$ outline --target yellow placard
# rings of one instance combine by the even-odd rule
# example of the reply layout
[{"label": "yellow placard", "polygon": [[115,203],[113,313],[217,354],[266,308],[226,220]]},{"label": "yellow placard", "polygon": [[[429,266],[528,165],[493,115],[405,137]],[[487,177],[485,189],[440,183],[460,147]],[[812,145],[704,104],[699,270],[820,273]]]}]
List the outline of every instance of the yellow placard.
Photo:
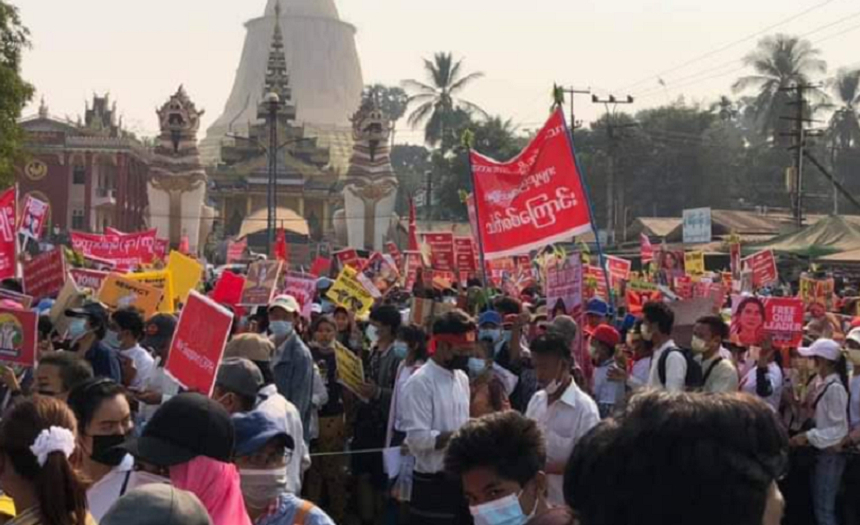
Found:
[{"label": "yellow placard", "polygon": [[704,252],[699,251],[685,252],[685,270],[688,275],[693,276],[702,276],[705,272],[705,263]]},{"label": "yellow placard", "polygon": [[335,354],[337,370],[337,381],[346,388],[356,395],[361,398],[359,387],[365,383],[365,379],[362,360],[354,353],[339,343],[335,341]]},{"label": "yellow placard", "polygon": [[340,306],[342,306],[360,316],[368,314],[374,302],[373,295],[360,282],[357,277],[357,271],[349,266],[345,266],[335,283],[327,293],[327,297]]},{"label": "yellow placard", "polygon": [[164,294],[162,290],[146,284],[132,280],[117,274],[110,274],[103,283],[98,295],[99,301],[114,310],[119,308],[132,307],[141,311],[147,319],[155,314]]},{"label": "yellow placard", "polygon": [[167,270],[172,274],[173,294],[174,300],[184,304],[191,290],[195,290],[202,279],[204,269],[196,260],[192,258],[175,251],[170,252]]},{"label": "yellow placard", "polygon": [[174,300],[175,294],[172,277],[171,273],[165,270],[148,272],[127,274],[126,277],[134,281],[148,285],[161,290],[164,292],[157,309],[158,313],[172,313],[176,310]]}]

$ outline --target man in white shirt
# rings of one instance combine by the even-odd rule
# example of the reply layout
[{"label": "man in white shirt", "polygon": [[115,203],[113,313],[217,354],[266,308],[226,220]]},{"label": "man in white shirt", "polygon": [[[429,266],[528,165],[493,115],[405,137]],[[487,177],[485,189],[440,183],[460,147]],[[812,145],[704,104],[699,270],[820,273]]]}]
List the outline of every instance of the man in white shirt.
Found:
[{"label": "man in white shirt", "polygon": [[429,347],[430,360],[409,379],[404,388],[403,411],[403,423],[406,436],[405,443],[416,459],[410,510],[410,523],[415,525],[456,523],[466,510],[460,483],[447,477],[444,472],[445,449],[452,435],[469,420],[470,391],[467,371],[469,357],[473,354],[476,340],[476,326],[474,321],[462,311],[456,310],[438,317],[433,324],[433,335]]},{"label": "man in white shirt", "polygon": [[[687,371],[687,360],[680,351],[674,351],[677,347],[671,336],[674,325],[674,312],[663,302],[649,302],[644,305],[643,312],[644,319],[641,329],[641,334],[644,340],[651,341],[655,349],[652,359],[648,385],[651,389],[659,389],[671,392],[683,392],[685,388],[685,382]],[[661,359],[666,352],[670,352],[665,359]],[[661,367],[661,360],[665,366]]]},{"label": "man in white shirt", "polygon": [[538,381],[543,389],[536,393],[529,404],[526,415],[537,423],[545,438],[547,451],[547,464],[545,470],[548,476],[548,501],[553,505],[564,505],[563,484],[564,469],[577,442],[595,426],[600,419],[598,408],[594,400],[581,390],[573,380],[570,373],[571,365],[571,353],[563,338],[555,335],[543,335],[534,340],[531,346],[532,359]]},{"label": "man in white shirt", "polygon": [[739,378],[738,373],[731,361],[724,358],[720,352],[723,342],[728,336],[728,328],[723,320],[717,316],[706,316],[697,320],[693,331],[692,350],[696,355],[696,359],[701,365],[703,373],[703,384],[702,391],[706,393],[730,393],[738,391]]},{"label": "man in white shirt", "polygon": [[[155,368],[155,361],[152,355],[138,343],[144,336],[144,319],[138,311],[132,308],[124,308],[112,313],[108,326],[108,333],[103,341],[110,346],[114,342],[118,343],[118,350],[123,366],[123,381],[130,389],[140,390],[146,387]],[[125,365],[130,362],[133,366],[134,372],[128,375],[127,371],[131,369]]]}]

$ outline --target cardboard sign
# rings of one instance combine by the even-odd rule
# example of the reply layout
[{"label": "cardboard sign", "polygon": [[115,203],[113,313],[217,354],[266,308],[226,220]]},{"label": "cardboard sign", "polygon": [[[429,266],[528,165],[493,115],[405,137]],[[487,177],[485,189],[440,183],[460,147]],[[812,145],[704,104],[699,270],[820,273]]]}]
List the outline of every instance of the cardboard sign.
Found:
[{"label": "cardboard sign", "polygon": [[335,253],[334,255],[340,264],[342,268],[348,266],[353,268],[357,270],[360,268],[361,264],[359,256],[356,250],[352,249],[347,249]]},{"label": "cardboard sign", "polygon": [[37,312],[23,310],[0,308],[0,361],[33,368],[35,364],[38,335],[37,331],[38,317]]},{"label": "cardboard sign", "polygon": [[743,270],[752,271],[753,287],[757,289],[778,283],[778,276],[775,256],[772,250],[759,252],[742,260],[742,266]]},{"label": "cardboard sign", "polygon": [[157,310],[160,313],[173,313],[175,310],[174,298],[175,294],[171,272],[165,271],[155,271],[151,272],[127,274],[126,277],[131,280],[148,285],[163,291],[163,295],[161,300],[158,305]]},{"label": "cardboard sign", "polygon": [[211,294],[211,299],[217,303],[235,306],[240,303],[245,285],[245,278],[241,276],[228,271],[223,272]]},{"label": "cardboard sign", "polygon": [[48,203],[44,202],[27,194],[24,204],[19,231],[19,234],[30,239],[37,241],[41,239],[45,224],[49,207]]},{"label": "cardboard sign", "polygon": [[129,307],[133,307],[141,311],[146,319],[152,316],[157,312],[158,306],[164,294],[162,290],[127,278],[116,274],[110,274],[103,283],[98,295],[98,299],[112,310]]},{"label": "cardboard sign", "polygon": [[374,302],[373,295],[362,284],[358,279],[358,275],[357,271],[347,265],[341,272],[335,283],[327,293],[327,297],[332,300],[335,304],[342,306],[355,313],[357,316],[361,316],[369,312]]},{"label": "cardboard sign", "polygon": [[699,251],[685,252],[685,268],[687,275],[694,276],[702,276],[705,272],[705,259],[704,252]]},{"label": "cardboard sign", "polygon": [[579,253],[574,253],[565,260],[553,258],[547,266],[545,288],[547,310],[553,318],[560,302],[567,315],[583,305],[583,272],[582,261]]},{"label": "cardboard sign", "polygon": [[53,324],[56,332],[61,335],[65,335],[69,327],[70,319],[65,316],[66,310],[77,308],[83,304],[85,297],[84,293],[76,284],[74,278],[68,278],[66,281],[49,313],[49,317]]},{"label": "cardboard sign", "polygon": [[359,393],[361,387],[365,382],[365,378],[362,360],[355,354],[341,344],[335,341],[335,353],[337,372],[337,382],[361,399],[365,400]]},{"label": "cardboard sign", "polygon": [[294,272],[290,271],[285,273],[284,280],[284,288],[283,293],[294,297],[298,301],[301,306],[301,315],[307,319],[310,319],[312,305],[314,297],[316,293],[316,279],[312,275],[299,272]]},{"label": "cardboard sign", "polygon": [[431,253],[431,265],[434,270],[445,271],[454,271],[456,264],[454,248],[454,237],[453,233],[447,232],[448,233],[423,233],[424,243],[430,247]]},{"label": "cardboard sign", "polygon": [[250,265],[240,304],[247,306],[266,306],[271,303],[277,286],[283,264],[281,261],[258,261]]},{"label": "cardboard sign", "polygon": [[96,291],[100,290],[103,283],[109,274],[108,272],[75,268],[68,271],[79,288],[87,288]]},{"label": "cardboard sign", "polygon": [[396,285],[400,278],[400,274],[394,259],[391,255],[376,252],[370,258],[361,273],[369,279],[373,286],[379,290],[383,295],[391,288]]},{"label": "cardboard sign", "polygon": [[175,301],[181,303],[185,301],[192,290],[196,290],[203,277],[204,269],[202,265],[196,260],[176,251],[172,251],[169,256],[167,271],[172,275],[173,295]]},{"label": "cardboard sign", "polygon": [[210,396],[214,386],[218,368],[222,359],[225,345],[233,324],[233,314],[213,301],[192,290],[181,313],[171,345],[165,371],[187,390],[198,392]]},{"label": "cardboard sign", "polygon": [[37,299],[55,297],[63,287],[67,275],[65,271],[65,257],[61,248],[53,250],[39,255],[30,260],[23,263],[23,286],[25,293]]},{"label": "cardboard sign", "polygon": [[0,194],[0,279],[16,277],[17,257],[17,249],[18,245],[16,231],[16,212],[17,194],[16,187],[13,187]]}]

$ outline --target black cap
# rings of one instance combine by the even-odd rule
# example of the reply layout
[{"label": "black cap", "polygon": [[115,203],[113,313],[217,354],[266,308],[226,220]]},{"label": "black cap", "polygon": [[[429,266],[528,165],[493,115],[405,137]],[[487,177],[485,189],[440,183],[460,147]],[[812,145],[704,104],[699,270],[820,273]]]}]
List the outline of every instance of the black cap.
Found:
[{"label": "black cap", "polygon": [[108,322],[108,312],[104,305],[98,302],[90,302],[83,305],[82,307],[73,309],[68,309],[64,312],[66,317],[75,318],[86,318],[97,322],[91,324],[96,324],[100,323],[103,326],[107,326]]},{"label": "black cap", "polygon": [[183,393],[172,398],[160,407],[143,429],[142,435],[138,438],[130,438],[121,446],[136,458],[160,467],[167,467],[188,462],[196,457],[203,456],[224,462],[231,462],[234,443],[234,428],[228,412],[218,403],[207,397],[197,393]]}]

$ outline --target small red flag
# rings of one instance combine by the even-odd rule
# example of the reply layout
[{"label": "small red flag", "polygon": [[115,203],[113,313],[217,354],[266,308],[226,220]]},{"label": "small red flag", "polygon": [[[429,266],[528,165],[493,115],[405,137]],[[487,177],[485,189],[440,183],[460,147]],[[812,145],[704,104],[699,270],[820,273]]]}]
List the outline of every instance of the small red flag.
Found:
[{"label": "small red flag", "polygon": [[417,223],[415,203],[413,198],[409,198],[409,203],[410,207],[409,214],[410,212],[409,221],[409,239],[408,241],[409,251],[419,251],[419,247],[417,229]]},{"label": "small red flag", "polygon": [[190,249],[190,242],[188,236],[184,234],[181,238],[178,248],[179,252],[184,255],[189,255]]},{"label": "small red flag", "polygon": [[275,246],[275,252],[276,260],[285,262],[283,263],[288,263],[289,254],[288,253],[288,247],[286,241],[286,235],[284,229],[278,229]]},{"label": "small red flag", "polygon": [[654,257],[654,249],[648,236],[642,233],[640,237],[641,247],[641,257],[643,265],[647,264],[653,261]]}]

